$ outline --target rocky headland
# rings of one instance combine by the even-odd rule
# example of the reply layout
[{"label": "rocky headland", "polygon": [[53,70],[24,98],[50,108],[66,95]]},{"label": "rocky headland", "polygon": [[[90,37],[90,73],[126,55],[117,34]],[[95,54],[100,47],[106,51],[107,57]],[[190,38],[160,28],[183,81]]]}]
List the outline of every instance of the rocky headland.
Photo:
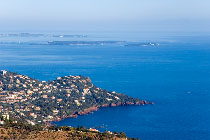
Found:
[{"label": "rocky headland", "polygon": [[95,86],[88,77],[80,76],[67,76],[59,77],[55,80],[46,82],[47,81],[40,81],[21,74],[0,70],[0,114],[3,115],[25,121],[32,125],[39,124],[45,124],[52,121],[57,121],[69,117],[76,117],[79,115],[85,115],[91,112],[96,111],[101,107],[112,107],[116,106],[137,105],[154,104],[151,102],[130,97],[124,94],[113,92],[108,91]]}]

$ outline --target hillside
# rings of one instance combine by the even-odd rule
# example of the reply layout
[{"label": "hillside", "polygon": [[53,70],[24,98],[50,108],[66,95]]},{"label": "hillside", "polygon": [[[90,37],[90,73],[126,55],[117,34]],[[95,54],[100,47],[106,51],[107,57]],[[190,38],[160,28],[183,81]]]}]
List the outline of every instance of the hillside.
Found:
[{"label": "hillside", "polygon": [[78,128],[63,126],[57,127],[53,126],[49,127],[44,127],[40,125],[36,125],[34,126],[20,121],[16,121],[16,120],[11,118],[9,120],[2,116],[0,116],[0,139],[3,140],[17,140],[21,139],[28,140],[137,140],[134,138],[129,138],[122,132],[115,132],[113,133],[108,131],[106,132],[100,132],[95,129],[89,128],[91,129],[87,129],[84,127],[76,127]]},{"label": "hillside", "polygon": [[150,104],[147,101],[129,97],[129,96],[122,94],[101,89],[92,84],[91,80],[87,77],[81,76],[69,76],[59,77],[55,80],[46,82],[33,79],[27,76],[16,73],[5,71],[1,71],[0,76],[0,110],[2,115],[8,115],[17,119],[26,121],[32,125],[39,124],[43,124],[48,122],[62,119],[68,117],[76,117],[79,115],[84,115],[90,112],[98,110],[99,107],[103,107],[125,105],[139,105]]}]

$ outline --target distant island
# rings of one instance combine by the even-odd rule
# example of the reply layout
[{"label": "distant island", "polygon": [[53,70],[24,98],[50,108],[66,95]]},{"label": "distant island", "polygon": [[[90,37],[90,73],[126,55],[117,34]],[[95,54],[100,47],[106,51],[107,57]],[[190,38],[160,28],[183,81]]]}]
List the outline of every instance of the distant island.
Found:
[{"label": "distant island", "polygon": [[8,34],[0,34],[0,37],[47,37],[62,38],[82,38],[87,37],[87,35],[83,35],[73,34],[72,35],[66,34],[42,34],[38,33],[40,34],[34,33],[12,33]]},{"label": "distant island", "polygon": [[153,104],[153,102],[149,102],[147,101],[134,98],[128,96],[120,93],[112,92],[99,88],[92,84],[90,78],[82,76],[67,76],[59,77],[55,80],[46,82],[47,81],[42,81],[36,80],[27,76],[16,73],[0,70],[0,114],[4,116],[12,117],[22,121],[25,121],[32,125],[41,124],[46,124],[52,121],[58,121],[65,118],[72,117],[76,117],[79,115],[84,115],[97,110],[101,107],[117,106],[132,105],[138,105]]},{"label": "distant island", "polygon": [[103,45],[112,44],[125,43],[125,41],[50,41],[46,44],[49,45]]},{"label": "distant island", "polygon": [[131,43],[124,45],[127,46],[132,46],[130,47],[134,46],[134,47],[138,46],[142,47],[155,46],[160,46],[160,44],[159,43],[155,43],[149,42],[151,43]]},{"label": "distant island", "polygon": [[[160,46],[160,44],[156,42],[141,42],[137,41],[133,42],[132,41],[116,40],[88,40],[84,39],[89,36],[86,35],[74,34],[51,34],[33,33],[9,33],[7,34],[0,34],[0,38],[5,38],[10,37],[19,38],[19,41],[0,41],[0,44],[12,44],[12,45],[16,44],[35,45],[39,45],[66,46],[96,46],[115,45],[127,47],[155,47]],[[33,41],[27,42],[23,40],[20,39],[22,38],[26,38],[29,37],[34,37],[32,38],[41,37],[50,39],[47,41],[43,41],[35,42]],[[74,38],[76,38],[76,40],[71,40]],[[82,39],[83,40],[78,40],[78,38]],[[64,40],[61,39],[63,38]]]}]

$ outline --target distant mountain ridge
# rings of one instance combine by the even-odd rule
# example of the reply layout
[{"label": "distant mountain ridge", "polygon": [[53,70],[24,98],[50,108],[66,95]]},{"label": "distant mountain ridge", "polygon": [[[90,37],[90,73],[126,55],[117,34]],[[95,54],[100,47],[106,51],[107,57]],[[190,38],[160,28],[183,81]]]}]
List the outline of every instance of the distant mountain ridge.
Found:
[{"label": "distant mountain ridge", "polygon": [[79,115],[84,115],[96,110],[100,107],[116,106],[125,105],[135,105],[154,104],[149,102],[135,98],[130,97],[126,95],[114,92],[107,91],[97,87],[91,82],[90,78],[82,76],[67,76],[59,77],[55,80],[46,82],[33,79],[27,76],[16,73],[0,70],[0,111],[2,115],[8,115],[15,118],[26,121],[33,125],[46,123],[52,121],[58,120],[69,117],[76,117]]}]

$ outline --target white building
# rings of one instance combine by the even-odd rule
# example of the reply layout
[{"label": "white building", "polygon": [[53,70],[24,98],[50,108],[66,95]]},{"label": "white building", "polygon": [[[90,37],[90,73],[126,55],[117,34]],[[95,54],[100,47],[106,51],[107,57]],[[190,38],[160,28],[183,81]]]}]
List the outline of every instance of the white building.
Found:
[{"label": "white building", "polygon": [[7,72],[8,71],[2,70],[1,69],[1,74],[5,75]]},{"label": "white building", "polygon": [[2,120],[0,120],[0,124],[3,125],[4,125],[5,122]]},{"label": "white building", "polygon": [[4,114],[1,116],[5,119],[9,120],[9,114]]}]

